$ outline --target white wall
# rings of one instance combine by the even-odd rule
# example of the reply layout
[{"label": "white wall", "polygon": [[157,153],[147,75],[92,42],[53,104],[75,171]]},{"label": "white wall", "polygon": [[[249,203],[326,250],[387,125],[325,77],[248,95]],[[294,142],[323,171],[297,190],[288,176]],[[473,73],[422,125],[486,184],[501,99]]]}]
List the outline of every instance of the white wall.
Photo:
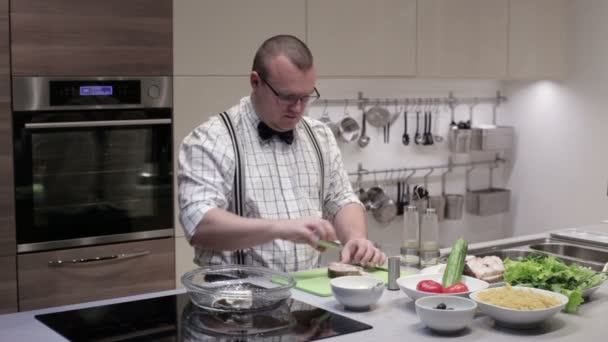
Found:
[{"label": "white wall", "polygon": [[570,1],[568,36],[568,79],[559,83],[546,81],[523,83],[506,83],[505,88],[510,99],[504,121],[517,127],[517,146],[514,152],[515,162],[508,178],[508,185],[513,191],[512,210],[505,223],[505,233],[519,235],[595,223],[608,218],[607,180],[608,176],[608,159],[604,151],[608,143],[608,116],[605,111],[608,106],[606,87],[608,79],[608,45],[605,38],[608,34],[608,24],[605,20],[605,15],[608,11],[608,1]]},{"label": "white wall", "polygon": [[[356,98],[358,91],[362,91],[367,98],[392,98],[447,97],[451,90],[456,97],[493,97],[502,86],[500,82],[479,80],[433,80],[398,78],[391,79],[350,78],[346,79],[319,79],[317,84],[323,98],[333,99]],[[449,153],[447,145],[447,134],[450,121],[450,114],[448,108],[442,108],[439,115],[438,133],[446,138],[443,143],[430,146],[403,145],[401,141],[403,130],[403,116],[397,120],[391,130],[389,144],[383,144],[382,129],[373,127],[368,124],[368,134],[371,138],[370,144],[362,149],[355,143],[340,143],[343,158],[346,169],[350,172],[355,172],[360,161],[366,169],[384,169],[447,164]],[[447,247],[458,237],[463,237],[472,242],[484,241],[506,237],[503,221],[504,214],[482,217],[465,214],[462,220],[446,220],[440,224],[440,243]],[[378,223],[370,213],[368,219],[370,239],[378,242],[387,253],[394,254],[398,253],[402,223],[402,217],[398,217],[389,224]],[[446,192],[465,194],[464,168],[459,168],[447,177]],[[492,104],[479,104],[474,109],[474,123],[492,123]],[[471,189],[488,188],[488,168],[481,167],[472,172]],[[465,162],[471,160],[494,159],[495,153],[478,153],[453,155],[455,162]],[[440,174],[445,170],[441,169],[433,173],[428,182],[430,195],[437,195],[441,193]],[[339,121],[343,116],[345,106],[329,106],[328,110],[333,121]],[[456,106],[455,121],[469,119],[469,107],[465,105]],[[309,111],[310,116],[319,118],[325,108],[322,101],[313,106]],[[349,115],[361,122],[362,111],[352,104],[348,109]],[[503,187],[502,166],[495,171],[495,187]],[[415,130],[415,113],[410,113],[408,132],[412,140]],[[410,182],[411,186],[423,183],[423,171],[413,176]],[[368,185],[385,179],[384,174],[375,180],[371,177],[363,178]],[[507,115],[503,107],[499,107],[498,118]],[[393,184],[388,190],[396,194],[396,188]],[[421,115],[420,127],[422,131],[423,118]],[[389,106],[390,111],[395,111],[395,106]],[[388,175],[396,179],[398,174]],[[354,183],[356,177],[350,177]]]}]

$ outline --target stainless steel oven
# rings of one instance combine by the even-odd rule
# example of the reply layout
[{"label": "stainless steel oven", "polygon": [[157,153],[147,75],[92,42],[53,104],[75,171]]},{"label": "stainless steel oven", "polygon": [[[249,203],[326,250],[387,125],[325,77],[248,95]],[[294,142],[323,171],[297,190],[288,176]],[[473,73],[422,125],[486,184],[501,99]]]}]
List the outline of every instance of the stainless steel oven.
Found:
[{"label": "stainless steel oven", "polygon": [[15,77],[13,81],[13,127],[17,240],[19,253],[173,236],[172,126],[172,77]]}]

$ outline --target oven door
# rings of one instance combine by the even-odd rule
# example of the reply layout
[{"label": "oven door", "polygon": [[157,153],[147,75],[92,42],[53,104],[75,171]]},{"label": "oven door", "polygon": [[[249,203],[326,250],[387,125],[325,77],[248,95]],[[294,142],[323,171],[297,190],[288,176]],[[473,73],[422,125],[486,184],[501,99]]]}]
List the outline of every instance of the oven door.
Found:
[{"label": "oven door", "polygon": [[13,117],[15,160],[16,213],[18,253],[168,236],[173,235],[172,129],[170,108],[149,110],[128,110],[65,112],[16,112]]}]

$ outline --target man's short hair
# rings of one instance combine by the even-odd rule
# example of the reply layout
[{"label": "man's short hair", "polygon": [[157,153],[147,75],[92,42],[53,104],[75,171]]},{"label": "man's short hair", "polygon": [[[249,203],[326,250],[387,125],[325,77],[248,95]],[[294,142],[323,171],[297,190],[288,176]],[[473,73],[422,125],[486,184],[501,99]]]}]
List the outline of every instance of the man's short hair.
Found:
[{"label": "man's short hair", "polygon": [[276,35],[264,41],[257,51],[254,58],[252,70],[257,72],[262,78],[267,78],[269,73],[267,62],[276,56],[283,55],[288,58],[290,62],[294,64],[299,70],[304,71],[310,70],[313,64],[313,57],[309,49],[306,44],[296,37],[291,35]]}]

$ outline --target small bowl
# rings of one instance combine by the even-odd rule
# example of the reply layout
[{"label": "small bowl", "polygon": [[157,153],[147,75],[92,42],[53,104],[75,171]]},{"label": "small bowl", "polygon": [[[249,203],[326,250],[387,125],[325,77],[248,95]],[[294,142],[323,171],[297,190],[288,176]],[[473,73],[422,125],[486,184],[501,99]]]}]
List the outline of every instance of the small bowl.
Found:
[{"label": "small bowl", "polygon": [[344,276],[340,277],[334,278],[330,281],[331,288],[335,298],[340,303],[347,309],[360,311],[369,309],[372,305],[378,302],[384,291],[385,286],[384,282],[374,277],[368,276]]},{"label": "small bowl", "polygon": [[397,279],[397,283],[403,292],[405,292],[411,299],[415,300],[429,296],[456,296],[468,298],[470,293],[488,288],[489,284],[486,282],[473,277],[466,276],[462,276],[461,281],[468,287],[469,291],[460,293],[430,293],[416,290],[417,285],[420,281],[427,280],[433,280],[440,283],[442,282],[443,274],[436,273],[438,274],[418,274],[401,277]]},{"label": "small bowl", "polygon": [[[474,318],[477,307],[476,302],[467,298],[456,296],[428,296],[416,300],[415,304],[416,312],[420,319],[428,328],[441,333],[451,333],[459,331],[467,327]],[[437,309],[436,306],[443,302],[449,309]]]},{"label": "small bowl", "polygon": [[550,291],[533,288],[517,286],[511,287],[516,290],[524,290],[536,292],[542,294],[551,296],[557,299],[561,304],[547,309],[529,310],[517,310],[486,303],[478,300],[479,294],[488,291],[496,290],[500,288],[487,289],[475,292],[470,295],[470,298],[476,301],[481,312],[493,318],[498,324],[509,327],[520,328],[534,327],[553,316],[563,309],[568,302],[568,297],[562,294]]}]

